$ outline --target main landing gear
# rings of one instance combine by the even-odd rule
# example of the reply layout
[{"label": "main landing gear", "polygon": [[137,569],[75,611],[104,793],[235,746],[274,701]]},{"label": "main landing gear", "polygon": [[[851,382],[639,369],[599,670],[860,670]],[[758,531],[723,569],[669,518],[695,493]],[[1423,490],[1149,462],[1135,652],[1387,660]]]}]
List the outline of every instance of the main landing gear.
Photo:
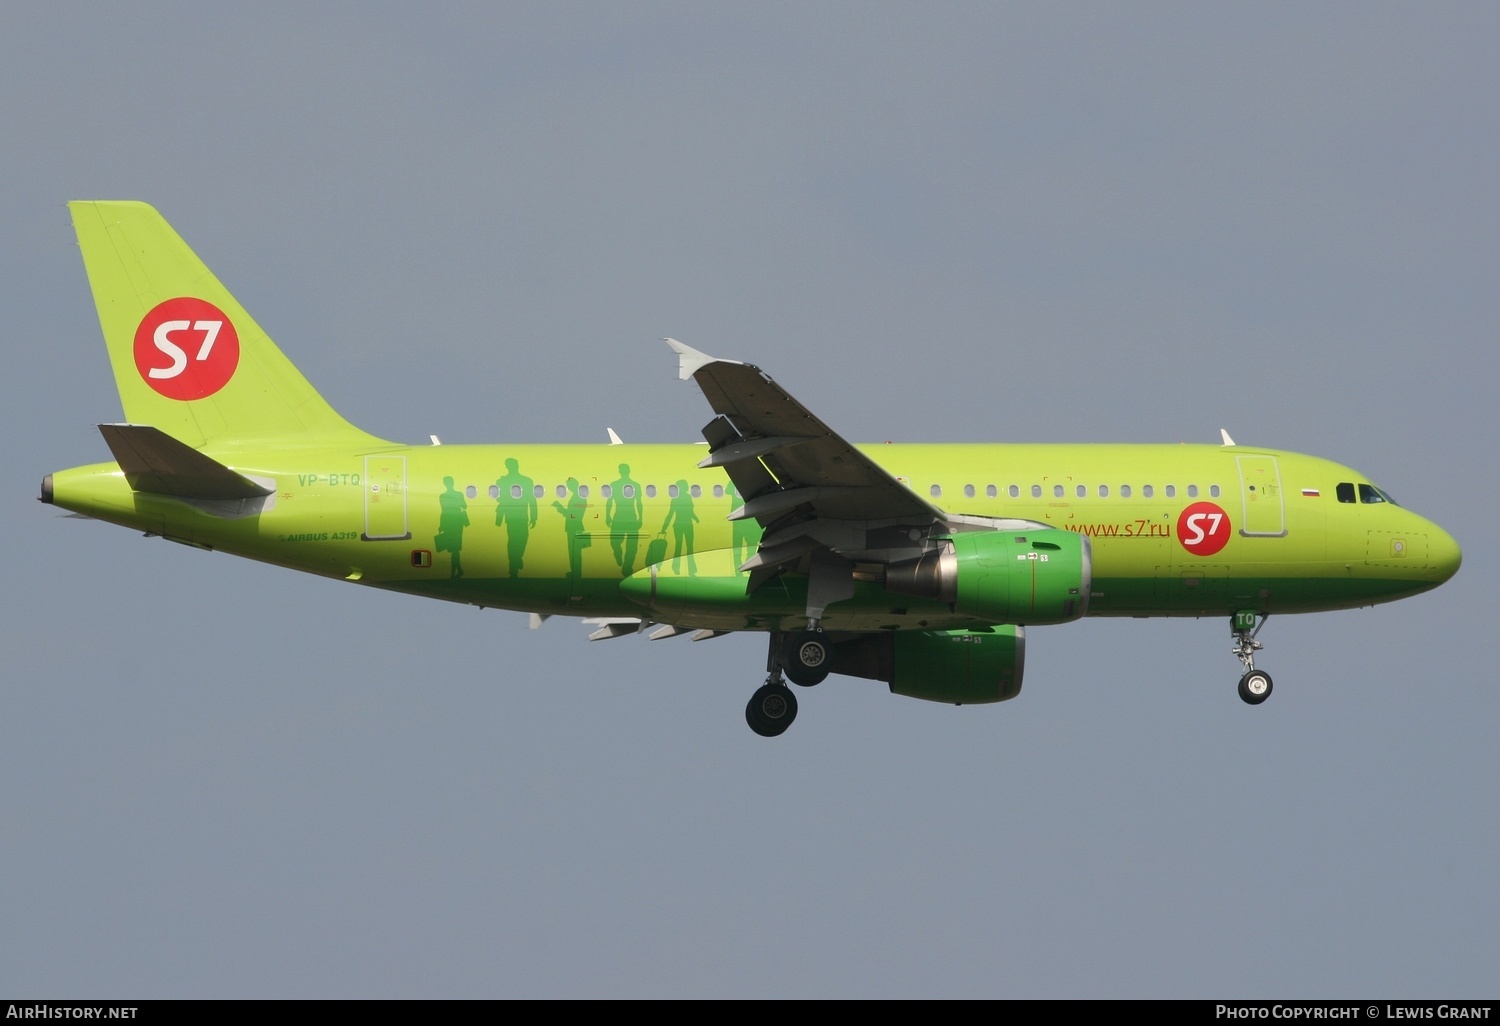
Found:
[{"label": "main landing gear", "polygon": [[785,675],[798,686],[810,687],[822,682],[829,675],[832,651],[821,628],[813,626],[797,634],[786,647],[784,662]]},{"label": "main landing gear", "polygon": [[746,708],[746,720],[753,732],[764,737],[777,737],[790,726],[797,714],[797,700],[794,692],[777,676],[770,679],[754,692]]},{"label": "main landing gear", "polygon": [[1268,619],[1268,614],[1260,614],[1255,611],[1239,611],[1231,619],[1231,629],[1234,640],[1231,650],[1246,669],[1238,684],[1239,697],[1247,704],[1259,705],[1269,697],[1273,688],[1272,677],[1263,671],[1256,670],[1254,664],[1254,652],[1263,649],[1263,644],[1257,641],[1256,637]]},{"label": "main landing gear", "polygon": [[797,714],[797,700],[794,691],[786,686],[786,680],[803,687],[815,686],[828,676],[832,662],[832,648],[820,627],[812,626],[788,639],[786,635],[775,631],[770,634],[767,665],[768,675],[766,682],[754,692],[746,708],[746,722],[756,734],[766,737],[778,736],[790,726]]}]

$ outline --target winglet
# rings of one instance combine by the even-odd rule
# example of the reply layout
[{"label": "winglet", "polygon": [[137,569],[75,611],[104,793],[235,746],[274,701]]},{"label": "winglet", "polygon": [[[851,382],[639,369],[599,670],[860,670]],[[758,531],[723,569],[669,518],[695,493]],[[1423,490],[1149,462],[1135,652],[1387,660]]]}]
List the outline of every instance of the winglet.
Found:
[{"label": "winglet", "polygon": [[1223,445],[1228,446],[1235,446],[1236,444],[1225,429],[1221,428],[1221,436],[1223,441]]},{"label": "winglet", "polygon": [[679,380],[688,380],[702,367],[715,363],[739,363],[739,361],[720,360],[686,345],[672,338],[667,338],[663,340],[675,351],[679,354]]}]

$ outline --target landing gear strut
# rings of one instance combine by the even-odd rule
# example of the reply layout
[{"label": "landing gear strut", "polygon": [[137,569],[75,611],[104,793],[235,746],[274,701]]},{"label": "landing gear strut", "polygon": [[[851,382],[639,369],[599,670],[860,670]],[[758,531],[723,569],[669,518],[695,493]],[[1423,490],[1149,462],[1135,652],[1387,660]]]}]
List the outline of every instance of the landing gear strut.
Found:
[{"label": "landing gear strut", "polygon": [[782,676],[783,664],[782,653],[783,637],[773,631],[770,635],[768,659],[768,676],[766,682],[754,692],[746,708],[747,725],[757,734],[764,737],[780,736],[791,724],[797,715],[797,700],[794,692],[786,686]]},{"label": "landing gear strut", "polygon": [[1255,611],[1239,611],[1230,619],[1233,639],[1232,651],[1246,669],[1239,682],[1237,691],[1243,701],[1251,705],[1262,704],[1270,695],[1273,688],[1272,677],[1263,671],[1256,670],[1254,664],[1254,653],[1264,648],[1255,638],[1268,620],[1268,614],[1260,614]]}]

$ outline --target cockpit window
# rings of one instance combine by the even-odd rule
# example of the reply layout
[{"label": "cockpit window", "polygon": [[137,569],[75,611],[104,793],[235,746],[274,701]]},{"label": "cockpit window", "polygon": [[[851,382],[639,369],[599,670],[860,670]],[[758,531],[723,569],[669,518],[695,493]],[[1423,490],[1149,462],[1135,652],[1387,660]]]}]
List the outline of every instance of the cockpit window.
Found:
[{"label": "cockpit window", "polygon": [[1393,499],[1381,490],[1372,485],[1365,483],[1358,484],[1360,502],[1368,504],[1379,503],[1389,503],[1396,505]]},{"label": "cockpit window", "polygon": [[1337,498],[1340,503],[1356,503],[1354,486],[1352,482],[1342,482],[1337,484],[1336,489]]}]

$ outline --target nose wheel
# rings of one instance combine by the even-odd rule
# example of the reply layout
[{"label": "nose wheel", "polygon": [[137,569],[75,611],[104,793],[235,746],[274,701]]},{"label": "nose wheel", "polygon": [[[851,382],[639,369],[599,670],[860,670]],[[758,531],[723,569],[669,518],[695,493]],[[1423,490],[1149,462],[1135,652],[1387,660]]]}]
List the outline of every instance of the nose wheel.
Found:
[{"label": "nose wheel", "polygon": [[1240,678],[1238,689],[1239,695],[1244,702],[1251,705],[1258,705],[1265,701],[1271,694],[1273,686],[1271,676],[1263,671],[1256,670],[1248,672]]},{"label": "nose wheel", "polygon": [[1270,675],[1255,668],[1254,653],[1265,647],[1255,638],[1268,620],[1268,615],[1249,610],[1234,613],[1231,622],[1233,640],[1232,651],[1246,669],[1238,684],[1239,697],[1247,704],[1260,705],[1271,695],[1273,684]]}]

